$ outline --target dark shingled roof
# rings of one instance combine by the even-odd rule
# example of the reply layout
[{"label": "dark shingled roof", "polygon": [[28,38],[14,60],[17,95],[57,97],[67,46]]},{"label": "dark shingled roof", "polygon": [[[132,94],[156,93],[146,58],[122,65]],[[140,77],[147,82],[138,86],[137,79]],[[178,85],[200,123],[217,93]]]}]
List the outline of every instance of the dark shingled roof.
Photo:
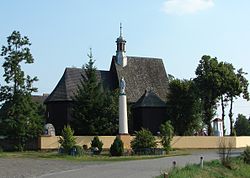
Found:
[{"label": "dark shingled roof", "polygon": [[[127,66],[123,67],[115,63],[116,56],[113,56],[111,64],[110,71],[103,71],[97,70],[97,76],[103,87],[110,89],[114,89],[119,87],[119,83],[118,79],[124,76],[126,83],[126,91],[128,102],[134,103],[143,95],[145,90],[150,89],[159,96],[164,102],[166,99],[168,88],[168,80],[167,76],[162,59],[155,58],[135,57],[127,57]],[[72,97],[76,91],[81,79],[81,75],[85,75],[84,69],[74,68],[66,68],[64,73],[62,77],[57,85],[53,91],[46,100],[45,103],[49,102],[60,101],[72,101]]]},{"label": "dark shingled roof", "polygon": [[135,108],[142,107],[166,107],[166,103],[159,98],[154,92],[146,90],[145,92],[139,100],[135,103],[133,107]]},{"label": "dark shingled roof", "polygon": [[[87,76],[86,75],[83,69],[79,68],[66,68],[62,77],[55,88],[49,96],[45,101],[45,103],[49,102],[58,101],[72,101],[72,98],[74,94],[77,90],[78,84],[79,86],[81,79],[82,81],[82,75],[85,76]],[[102,82],[103,85],[102,86],[106,88],[110,88],[110,86],[113,86],[112,81],[110,81],[111,77],[110,76],[110,72],[108,71],[103,71],[97,70],[97,76],[98,80]]]},{"label": "dark shingled roof", "polygon": [[114,68],[115,68],[118,78],[124,77],[124,78],[126,82],[126,92],[128,101],[134,103],[143,95],[145,90],[151,90],[155,93],[164,101],[166,101],[167,93],[169,85],[168,84],[168,80],[167,76],[162,59],[157,58],[135,57],[127,57],[127,66],[123,67],[119,65],[115,62],[116,57],[114,55],[113,57],[111,67],[111,71],[113,67]]},{"label": "dark shingled roof", "polygon": [[33,95],[31,96],[33,101],[40,104],[43,104],[46,99],[49,95],[48,94],[44,94],[42,95]]}]

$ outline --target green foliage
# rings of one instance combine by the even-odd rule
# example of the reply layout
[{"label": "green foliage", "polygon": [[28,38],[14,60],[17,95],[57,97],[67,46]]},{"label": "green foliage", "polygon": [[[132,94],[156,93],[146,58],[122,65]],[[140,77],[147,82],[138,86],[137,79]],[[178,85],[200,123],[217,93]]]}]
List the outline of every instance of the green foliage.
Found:
[{"label": "green foliage", "polygon": [[14,31],[7,39],[7,46],[3,46],[1,55],[5,60],[3,63],[4,73],[3,77],[5,78],[6,85],[1,86],[0,91],[0,101],[2,106],[0,110],[0,121],[1,125],[0,128],[4,128],[4,131],[0,131],[2,135],[7,136],[8,139],[12,139],[18,142],[16,146],[18,150],[22,151],[26,143],[29,139],[34,138],[41,134],[42,130],[43,121],[43,117],[39,113],[39,106],[31,100],[31,93],[38,90],[32,86],[33,82],[38,81],[37,77],[32,78],[23,71],[21,67],[24,64],[31,64],[35,61],[30,51],[29,47],[31,44],[27,37],[22,37],[18,31]]},{"label": "green foliage", "polygon": [[194,80],[195,84],[198,89],[200,97],[202,102],[203,115],[203,120],[206,125],[207,125],[208,129],[208,134],[212,136],[212,131],[211,120],[212,120],[215,113],[216,106],[217,100],[220,95],[220,90],[219,90],[221,83],[221,78],[219,74],[218,63],[217,58],[212,58],[209,56],[204,55],[201,59],[199,64],[195,72],[197,77]]},{"label": "green foliage", "polygon": [[77,139],[74,137],[74,132],[69,125],[66,126],[64,126],[64,130],[63,128],[62,132],[59,142],[60,143],[62,148],[63,148],[63,152],[66,154],[70,154],[72,148],[75,146],[76,142],[75,140]]},{"label": "green foliage", "polygon": [[[102,152],[103,142],[99,140],[99,137],[97,136],[95,136],[91,142],[91,148],[94,154],[100,154]],[[98,150],[95,150],[95,148],[98,148]]]},{"label": "green foliage", "polygon": [[83,66],[83,70],[85,71],[86,75],[82,74],[82,79],[81,83],[78,87],[77,91],[72,99],[73,99],[72,115],[74,119],[72,125],[76,132],[76,134],[83,135],[111,135],[117,133],[118,127],[118,94],[115,92],[109,92],[102,88],[100,83],[97,78],[97,73],[93,58],[91,51],[88,56],[89,60],[87,64]]},{"label": "green foliage", "polygon": [[76,156],[80,156],[84,155],[84,151],[83,147],[79,146],[80,145],[75,145],[74,147],[76,151]]},{"label": "green foliage", "polygon": [[152,148],[156,147],[157,144],[156,141],[155,137],[153,135],[149,130],[142,128],[142,130],[136,132],[135,138],[131,141],[131,148],[135,151],[139,149]]},{"label": "green foliage", "polygon": [[165,123],[160,126],[160,133],[161,143],[163,147],[167,154],[168,152],[169,154],[169,152],[171,149],[171,141],[174,135],[174,130],[173,126],[172,126],[170,121],[166,121]]},{"label": "green foliage", "polygon": [[195,131],[199,129],[201,124],[201,103],[199,97],[197,96],[197,92],[193,81],[189,80],[186,80],[172,79],[169,85],[170,92],[169,92],[167,104],[167,116],[171,121],[171,122],[175,129],[175,134],[180,136],[187,135],[193,135]]},{"label": "green foliage", "polygon": [[242,155],[243,159],[245,163],[250,164],[250,147],[248,146],[247,146]]},{"label": "green foliage", "polygon": [[[232,161],[233,169],[229,169],[225,167],[221,164],[219,160],[215,160],[207,162],[204,162],[204,166],[201,170],[200,165],[194,164],[188,165],[183,168],[178,168],[174,169],[169,172],[169,178],[220,178],[248,178],[250,174],[250,165],[246,164],[241,160],[238,158],[233,158]],[[158,178],[162,178],[165,176],[161,175],[163,176],[156,177]]]},{"label": "green foliage", "polygon": [[111,156],[122,156],[124,151],[124,147],[122,146],[124,146],[122,140],[118,137],[116,137],[113,143],[110,148],[110,152]]},{"label": "green foliage", "polygon": [[236,121],[234,126],[236,133],[237,136],[250,136],[250,123],[248,119],[242,114],[238,114],[238,118],[237,116]]}]

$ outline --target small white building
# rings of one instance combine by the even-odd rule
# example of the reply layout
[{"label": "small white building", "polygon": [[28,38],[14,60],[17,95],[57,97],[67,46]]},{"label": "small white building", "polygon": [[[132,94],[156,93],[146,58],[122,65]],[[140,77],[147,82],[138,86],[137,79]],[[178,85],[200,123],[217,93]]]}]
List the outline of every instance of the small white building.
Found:
[{"label": "small white building", "polygon": [[213,125],[212,123],[213,128],[214,136],[223,136],[223,120],[219,118],[216,118],[212,121]]}]

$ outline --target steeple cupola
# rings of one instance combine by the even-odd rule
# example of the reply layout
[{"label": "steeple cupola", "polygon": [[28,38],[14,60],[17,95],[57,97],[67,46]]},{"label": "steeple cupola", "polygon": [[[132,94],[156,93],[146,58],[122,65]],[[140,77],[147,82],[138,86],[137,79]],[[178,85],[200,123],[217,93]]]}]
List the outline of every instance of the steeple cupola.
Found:
[{"label": "steeple cupola", "polygon": [[122,65],[120,66],[125,67],[127,64],[127,60],[125,48],[125,44],[126,42],[122,36],[122,25],[120,22],[120,35],[117,39],[116,42],[117,44],[116,59],[117,64]]}]

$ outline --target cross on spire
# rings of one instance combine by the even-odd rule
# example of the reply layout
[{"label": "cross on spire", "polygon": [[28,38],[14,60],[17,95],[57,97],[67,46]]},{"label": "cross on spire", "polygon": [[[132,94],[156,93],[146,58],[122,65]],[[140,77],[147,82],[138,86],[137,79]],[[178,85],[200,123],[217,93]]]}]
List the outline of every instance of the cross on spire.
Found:
[{"label": "cross on spire", "polygon": [[120,37],[122,37],[122,23],[120,23]]}]

